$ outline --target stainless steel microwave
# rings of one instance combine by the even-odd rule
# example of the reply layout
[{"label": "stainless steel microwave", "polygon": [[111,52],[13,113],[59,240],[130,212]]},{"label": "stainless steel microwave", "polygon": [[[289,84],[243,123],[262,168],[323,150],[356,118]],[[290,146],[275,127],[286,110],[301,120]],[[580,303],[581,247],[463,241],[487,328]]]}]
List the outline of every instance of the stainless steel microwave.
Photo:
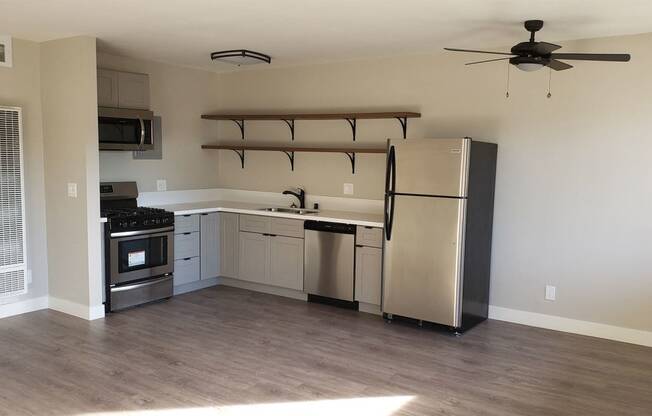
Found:
[{"label": "stainless steel microwave", "polygon": [[119,150],[123,151],[144,150],[149,150],[153,149],[153,132],[152,128],[153,112],[145,110],[136,110],[98,107],[98,120],[99,150]]}]

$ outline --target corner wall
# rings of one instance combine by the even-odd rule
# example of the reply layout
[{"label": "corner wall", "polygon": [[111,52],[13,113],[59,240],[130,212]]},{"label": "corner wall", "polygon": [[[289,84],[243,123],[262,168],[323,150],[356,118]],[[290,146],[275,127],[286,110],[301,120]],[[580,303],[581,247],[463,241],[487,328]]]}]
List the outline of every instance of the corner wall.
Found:
[{"label": "corner wall", "polygon": [[[96,45],[95,37],[75,37],[41,43],[41,91],[43,114],[43,130],[45,134],[45,174],[46,194],[50,308],[88,319],[104,316],[101,306],[101,267],[99,211],[99,160],[97,142]],[[74,198],[67,196],[67,183],[76,183],[78,196]]]}]

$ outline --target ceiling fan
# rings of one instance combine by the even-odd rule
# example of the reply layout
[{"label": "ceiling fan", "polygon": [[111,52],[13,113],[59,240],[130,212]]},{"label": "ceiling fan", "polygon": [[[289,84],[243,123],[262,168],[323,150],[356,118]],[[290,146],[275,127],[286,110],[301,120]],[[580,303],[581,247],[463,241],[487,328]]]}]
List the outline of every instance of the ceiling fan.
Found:
[{"label": "ceiling fan", "polygon": [[512,47],[510,53],[450,48],[443,48],[448,51],[504,55],[509,57],[485,60],[467,63],[466,65],[471,65],[504,60],[509,60],[509,63],[524,71],[534,71],[542,68],[546,66],[554,70],[559,71],[572,68],[573,66],[559,60],[578,60],[595,61],[618,62],[627,62],[631,59],[629,54],[606,54],[584,53],[553,53],[562,47],[561,46],[545,42],[535,42],[535,33],[543,28],[544,22],[541,20],[529,20],[524,22],[525,29],[530,33],[530,37],[529,41],[519,43]]}]

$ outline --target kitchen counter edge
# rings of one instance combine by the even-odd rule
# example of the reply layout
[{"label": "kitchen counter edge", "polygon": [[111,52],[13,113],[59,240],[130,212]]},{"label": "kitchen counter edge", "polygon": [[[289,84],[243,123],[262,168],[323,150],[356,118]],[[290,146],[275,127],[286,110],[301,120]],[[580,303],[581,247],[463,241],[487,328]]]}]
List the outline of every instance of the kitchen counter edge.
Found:
[{"label": "kitchen counter edge", "polygon": [[215,201],[213,202],[205,202],[161,205],[153,206],[159,208],[174,212],[175,215],[189,215],[219,212],[226,212],[242,214],[308,220],[323,221],[358,225],[363,226],[379,228],[383,228],[382,214],[373,214],[353,212],[322,210],[316,214],[308,214],[302,215],[298,214],[264,211],[260,209],[270,207],[272,205],[267,205],[247,203],[241,203],[229,201]]}]

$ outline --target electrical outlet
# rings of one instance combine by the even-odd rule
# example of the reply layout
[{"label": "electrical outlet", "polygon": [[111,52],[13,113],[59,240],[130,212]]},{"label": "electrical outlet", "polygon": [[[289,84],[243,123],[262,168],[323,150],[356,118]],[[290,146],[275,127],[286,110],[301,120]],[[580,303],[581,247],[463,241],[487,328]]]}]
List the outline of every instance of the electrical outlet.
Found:
[{"label": "electrical outlet", "polygon": [[68,197],[75,198],[77,198],[77,184],[75,183],[68,183],[67,186],[67,193]]},{"label": "electrical outlet", "polygon": [[157,191],[166,191],[167,189],[167,181],[164,179],[158,179],[156,182],[157,187]]},{"label": "electrical outlet", "polygon": [[546,285],[545,292],[545,299],[551,301],[555,301],[556,299],[556,286]]},{"label": "electrical outlet", "polygon": [[344,183],[343,186],[343,194],[348,195],[353,195],[354,193],[354,185],[350,183]]}]

